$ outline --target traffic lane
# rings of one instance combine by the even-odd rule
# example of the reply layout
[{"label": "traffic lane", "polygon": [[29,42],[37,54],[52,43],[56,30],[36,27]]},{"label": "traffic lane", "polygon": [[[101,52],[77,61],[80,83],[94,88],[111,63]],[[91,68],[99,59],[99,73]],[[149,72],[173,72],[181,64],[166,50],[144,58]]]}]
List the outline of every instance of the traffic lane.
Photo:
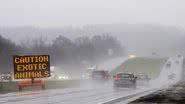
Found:
[{"label": "traffic lane", "polygon": [[[102,100],[106,99],[108,97],[115,97],[116,93],[117,95],[123,92],[126,93],[131,92],[127,90],[129,89],[123,89],[119,91],[116,91],[112,89],[107,89],[103,88],[105,89],[97,89],[93,91],[90,91],[86,93],[76,94],[71,95],[73,96],[68,96],[64,98],[61,98],[61,96],[56,96],[58,97],[52,98],[50,100],[50,104],[75,104],[77,102],[80,104],[92,104],[90,103],[94,104],[94,102],[100,102]],[[122,96],[124,95],[122,94],[121,94]]]},{"label": "traffic lane", "polygon": [[81,86],[81,88],[76,88],[58,89],[54,90],[36,91],[22,92],[11,94],[13,93],[8,94],[9,96],[0,98],[1,104],[26,104],[24,103],[31,104],[36,103],[43,104],[47,103],[52,104],[74,104],[77,102],[78,102],[81,104],[93,103],[91,104],[102,102],[118,97],[126,96],[129,94],[136,93],[134,92],[141,91],[145,91],[144,87],[135,89],[131,88],[122,88],[117,90],[113,89],[113,83],[114,82],[110,81],[107,83],[92,83],[88,83],[87,86]]},{"label": "traffic lane", "polygon": [[36,92],[30,92],[20,93],[16,93],[8,97],[0,98],[1,104],[26,104],[24,103],[31,104],[35,103],[44,104],[48,103],[51,104],[75,104],[76,102],[80,102],[80,104],[86,104],[90,102],[99,102],[107,100],[120,96],[125,96],[128,94],[129,94],[133,93],[137,91],[141,91],[141,89],[123,89],[115,90],[111,88],[97,88],[93,89],[73,89],[59,90],[55,90],[41,91],[41,92],[36,94]]},{"label": "traffic lane", "polygon": [[[115,98],[115,97],[126,96],[128,94],[134,93],[137,91],[132,89],[132,91],[129,89],[121,89],[118,91],[119,90],[114,91],[116,90],[101,89],[97,89],[93,91],[88,91],[85,93],[73,93],[69,95],[61,95],[53,96],[43,97],[38,99],[34,99],[25,101],[18,102],[15,104],[24,104],[22,103],[32,104],[37,102],[37,103],[39,102],[41,104],[45,104],[47,102],[49,104],[77,104],[75,103],[82,104],[93,104],[105,101],[105,100],[109,100]],[[11,104],[10,102],[9,104]]]},{"label": "traffic lane", "polygon": [[24,101],[22,100],[26,101],[26,100],[39,99],[45,97],[52,96],[65,95],[82,92],[87,92],[85,91],[89,90],[87,91],[92,90],[94,89],[89,89],[73,88],[68,88],[66,89],[60,89],[50,90],[30,91],[19,92],[4,94],[0,95],[0,100],[1,104],[4,103],[8,103],[15,102]]}]

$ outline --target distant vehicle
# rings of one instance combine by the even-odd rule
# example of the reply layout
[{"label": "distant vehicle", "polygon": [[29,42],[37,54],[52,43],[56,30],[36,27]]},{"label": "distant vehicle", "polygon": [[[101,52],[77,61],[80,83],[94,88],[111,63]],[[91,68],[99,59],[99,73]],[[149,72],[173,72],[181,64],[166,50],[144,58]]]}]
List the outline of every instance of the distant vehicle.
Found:
[{"label": "distant vehicle", "polygon": [[82,79],[91,79],[91,77],[92,71],[95,69],[92,70],[88,68],[88,69],[83,72],[81,76]]},{"label": "distant vehicle", "polygon": [[178,53],[177,57],[180,58],[183,56],[179,54]]},{"label": "distant vehicle", "polygon": [[47,79],[54,80],[68,80],[70,78],[68,76],[63,74],[57,73],[51,73],[51,77],[50,77]]},{"label": "distant vehicle", "polygon": [[137,82],[136,80],[137,84],[138,85],[148,85],[150,80],[151,79],[147,76],[149,75],[143,74],[138,74],[136,75],[137,79]]},{"label": "distant vehicle", "polygon": [[81,77],[83,78],[81,79],[90,79],[90,76],[92,76],[88,73],[83,73]]},{"label": "distant vehicle", "polygon": [[110,76],[108,71],[102,70],[96,70],[92,71],[92,72],[91,76],[92,80],[97,81],[107,81],[109,79],[109,75]]},{"label": "distant vehicle", "polygon": [[12,73],[10,72],[6,73],[1,73],[0,76],[1,80],[3,81],[7,80],[5,81],[12,81]]},{"label": "distant vehicle", "polygon": [[173,80],[176,76],[177,75],[173,73],[169,75],[168,78],[168,79]]},{"label": "distant vehicle", "polygon": [[166,67],[169,68],[170,68],[172,63],[173,62],[169,61],[166,63]]},{"label": "distant vehicle", "polygon": [[174,62],[178,65],[180,62],[177,60]]},{"label": "distant vehicle", "polygon": [[138,78],[133,75],[135,74],[125,73],[118,73],[118,74],[114,76],[114,80],[113,87],[116,88],[122,87],[127,88],[131,88],[129,87],[133,88],[136,88],[136,79]]}]

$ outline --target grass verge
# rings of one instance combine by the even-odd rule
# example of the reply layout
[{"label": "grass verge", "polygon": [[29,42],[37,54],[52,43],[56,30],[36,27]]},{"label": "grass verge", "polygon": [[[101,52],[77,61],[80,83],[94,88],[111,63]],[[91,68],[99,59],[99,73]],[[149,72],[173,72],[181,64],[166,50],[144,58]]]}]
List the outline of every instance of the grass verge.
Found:
[{"label": "grass verge", "polygon": [[127,72],[140,73],[144,73],[148,75],[152,78],[154,78],[158,76],[160,72],[162,67],[166,61],[168,59],[164,58],[152,58],[142,57],[138,57],[136,58],[132,58],[123,63],[110,73],[113,75],[114,75],[118,72]]}]

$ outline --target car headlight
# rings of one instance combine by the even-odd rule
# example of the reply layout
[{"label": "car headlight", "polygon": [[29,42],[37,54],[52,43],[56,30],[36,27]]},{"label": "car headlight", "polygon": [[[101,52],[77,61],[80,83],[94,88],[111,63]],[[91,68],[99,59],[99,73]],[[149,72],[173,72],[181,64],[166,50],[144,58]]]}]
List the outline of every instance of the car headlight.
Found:
[{"label": "car headlight", "polygon": [[59,75],[58,79],[62,79],[64,77],[60,76]]},{"label": "car headlight", "polygon": [[133,55],[129,55],[129,58],[135,58],[137,56]]}]

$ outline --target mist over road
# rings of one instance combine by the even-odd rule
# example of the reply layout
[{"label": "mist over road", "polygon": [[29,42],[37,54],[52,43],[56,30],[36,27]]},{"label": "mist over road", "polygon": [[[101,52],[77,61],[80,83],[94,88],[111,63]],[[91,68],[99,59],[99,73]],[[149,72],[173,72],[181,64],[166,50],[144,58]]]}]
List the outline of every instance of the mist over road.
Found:
[{"label": "mist over road", "polygon": [[[166,62],[170,61],[169,60],[174,62],[179,59],[179,63],[178,65],[174,63],[171,68],[175,68],[177,69],[173,71],[172,69],[166,68],[166,63],[164,66],[158,79],[156,79],[152,81],[150,81],[150,86],[146,87],[137,87],[136,89],[128,88],[122,88],[117,90],[113,89],[111,81],[107,84],[101,85],[95,85],[93,84],[87,87],[74,88],[58,89],[53,90],[37,91],[18,92],[5,94],[0,95],[0,103],[3,104],[31,104],[35,103],[44,104],[77,104],[75,103],[84,104],[96,104],[109,102],[111,99],[114,100],[118,98],[125,97],[133,95],[138,95],[127,99],[124,99],[124,102],[128,103],[127,101],[133,100],[144,94],[152,93],[149,91],[153,90],[152,92],[160,89],[161,88],[165,88],[179,81],[179,77],[177,77],[172,81],[167,79],[168,75],[169,74],[166,74],[165,70],[171,70],[179,76],[179,71],[181,71],[182,67],[181,67],[183,62],[182,59],[172,58],[171,58]],[[159,84],[158,80],[159,81],[164,84]],[[140,93],[139,94],[139,95],[136,94]],[[162,76],[164,77],[159,77]],[[120,102],[115,102],[118,103]]]}]

